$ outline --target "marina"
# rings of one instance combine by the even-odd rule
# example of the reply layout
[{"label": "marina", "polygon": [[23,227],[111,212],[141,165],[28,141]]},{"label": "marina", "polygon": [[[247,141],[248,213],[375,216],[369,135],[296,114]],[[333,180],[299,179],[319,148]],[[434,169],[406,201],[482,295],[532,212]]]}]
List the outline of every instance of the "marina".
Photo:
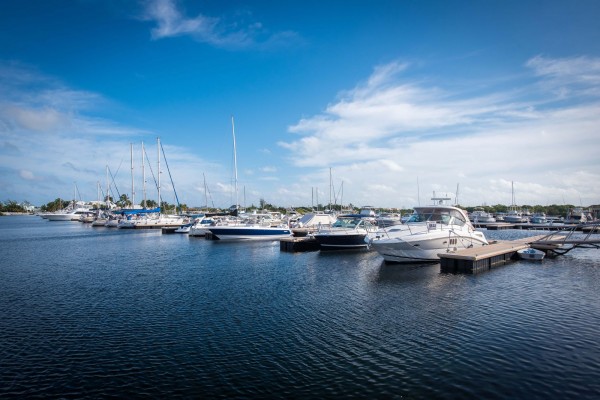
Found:
[{"label": "marina", "polygon": [[[581,249],[537,263],[517,260],[479,274],[445,273],[439,263],[403,265],[385,263],[377,252],[365,250],[285,252],[278,248],[283,241],[215,241],[152,230],[113,229],[72,222],[51,222],[32,216],[0,217],[0,244],[3,250],[0,286],[0,398],[64,397],[93,398],[138,396],[145,392],[157,397],[312,398],[328,393],[331,397],[444,398],[448,395],[473,398],[595,398],[600,391],[600,348],[598,344],[600,271],[597,249]],[[487,231],[490,242],[527,240],[528,230]],[[477,370],[477,380],[467,371]]]},{"label": "marina", "polygon": [[[535,264],[517,260],[483,274],[457,274],[445,272],[440,263],[404,265],[386,264],[376,251],[284,251],[276,245],[310,246],[310,238],[292,238],[279,241],[214,241],[151,230],[112,229],[71,222],[48,222],[36,216],[0,217],[0,241],[3,251],[0,309],[0,397],[65,397],[89,398],[131,396],[147,393],[162,397],[317,397],[327,393],[334,397],[383,397],[438,398],[458,393],[467,398],[562,397],[594,398],[600,392],[600,348],[596,339],[600,313],[596,300],[600,284],[600,262],[595,249],[583,249]],[[489,231],[490,241],[513,243],[532,241],[523,230]],[[463,371],[478,370],[476,382]]]},{"label": "marina", "polygon": [[600,94],[600,1],[501,2],[443,1],[210,2],[178,0],[37,2],[6,0],[1,3],[0,140],[0,399],[367,399],[600,400],[600,193],[597,148]]}]

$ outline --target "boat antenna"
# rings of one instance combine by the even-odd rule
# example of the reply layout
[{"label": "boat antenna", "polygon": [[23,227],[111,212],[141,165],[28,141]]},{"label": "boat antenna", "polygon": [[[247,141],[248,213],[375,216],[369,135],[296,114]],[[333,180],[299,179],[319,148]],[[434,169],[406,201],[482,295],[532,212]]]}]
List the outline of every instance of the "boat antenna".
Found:
[{"label": "boat antenna", "polygon": [[420,192],[419,179],[417,175],[417,186],[418,192],[417,190],[418,200],[418,204],[420,207]]},{"label": "boat antenna", "polygon": [[459,204],[458,200],[459,190],[459,183],[457,183],[456,195],[455,200],[455,205],[458,205]]}]

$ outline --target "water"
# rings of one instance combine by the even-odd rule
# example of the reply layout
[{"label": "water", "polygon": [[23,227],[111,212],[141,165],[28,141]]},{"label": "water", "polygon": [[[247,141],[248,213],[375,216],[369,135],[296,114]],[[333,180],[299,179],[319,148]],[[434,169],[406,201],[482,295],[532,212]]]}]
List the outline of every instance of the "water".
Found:
[{"label": "water", "polygon": [[[376,252],[282,253],[277,242],[225,243],[178,235],[163,235],[158,231],[137,231],[97,228],[75,222],[49,222],[38,217],[1,217],[0,222],[0,398],[95,398],[144,396],[154,398],[194,397],[263,398],[489,398],[600,398],[600,250],[585,249],[539,263],[517,262],[477,275],[441,274],[439,265],[413,266],[385,265]],[[536,232],[505,231],[485,233],[492,238],[514,238]]]}]

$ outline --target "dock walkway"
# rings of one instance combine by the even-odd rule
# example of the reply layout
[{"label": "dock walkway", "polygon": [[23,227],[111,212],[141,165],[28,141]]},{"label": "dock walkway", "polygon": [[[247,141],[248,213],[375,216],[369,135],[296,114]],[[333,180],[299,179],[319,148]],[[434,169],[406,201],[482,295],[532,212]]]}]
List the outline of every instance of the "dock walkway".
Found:
[{"label": "dock walkway", "polygon": [[[464,249],[451,253],[442,253],[437,255],[440,257],[441,268],[443,272],[460,272],[475,273],[491,269],[493,266],[505,264],[510,261],[515,257],[518,250],[524,249],[530,247],[539,247],[534,243],[540,240],[546,238],[547,235],[539,235],[510,241],[497,241],[486,246]],[[553,246],[549,243],[546,243],[547,246]]]}]

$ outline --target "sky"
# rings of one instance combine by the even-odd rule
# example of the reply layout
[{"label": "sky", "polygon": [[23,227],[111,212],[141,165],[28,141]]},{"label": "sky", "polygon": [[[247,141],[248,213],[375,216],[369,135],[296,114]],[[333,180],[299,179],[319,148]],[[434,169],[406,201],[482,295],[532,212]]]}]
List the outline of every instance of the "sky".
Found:
[{"label": "sky", "polygon": [[39,206],[57,198],[93,200],[106,191],[108,170],[110,190],[132,197],[132,182],[136,204],[145,197],[156,200],[159,157],[162,201],[197,206],[228,207],[236,202],[244,206],[259,205],[261,201],[283,207],[323,204],[407,208],[430,204],[431,196],[446,196],[464,206],[504,205],[600,204],[600,2],[593,0],[491,0],[487,1],[379,0],[194,1],[188,0],[7,0],[0,2],[0,201],[26,201]]}]

